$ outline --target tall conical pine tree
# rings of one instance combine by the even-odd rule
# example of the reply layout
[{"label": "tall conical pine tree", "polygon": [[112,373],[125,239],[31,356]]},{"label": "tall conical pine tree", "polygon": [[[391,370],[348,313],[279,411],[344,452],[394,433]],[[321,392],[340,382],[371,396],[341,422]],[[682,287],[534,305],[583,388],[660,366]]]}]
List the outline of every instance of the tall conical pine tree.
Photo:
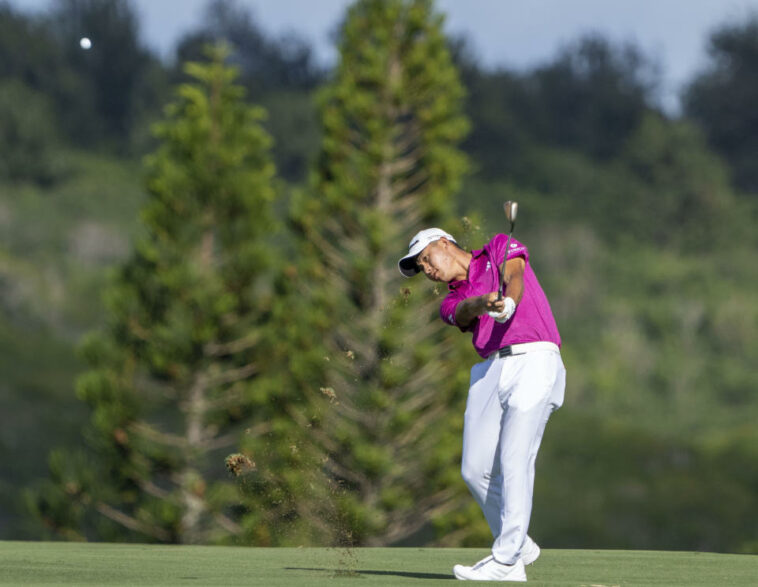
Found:
[{"label": "tall conical pine tree", "polygon": [[[456,511],[467,511],[470,500],[459,475],[461,425],[468,370],[461,362],[460,339],[436,317],[443,292],[421,279],[404,281],[395,263],[414,231],[437,224],[453,229],[453,195],[460,187],[468,162],[457,146],[468,130],[462,111],[463,90],[442,33],[443,20],[427,0],[359,0],[349,9],[340,34],[340,60],[333,79],[319,96],[324,139],[311,189],[293,201],[292,222],[300,244],[296,294],[300,306],[292,304],[289,331],[306,353],[294,357],[290,373],[298,379],[305,399],[290,411],[324,453],[323,464],[334,484],[334,524],[338,540],[346,544],[394,544],[433,537],[434,526]],[[457,526],[446,521],[447,530]]]},{"label": "tall conical pine tree", "polygon": [[[68,537],[191,543],[243,540],[248,533],[235,484],[224,469],[224,455],[241,441],[246,429],[255,434],[267,431],[266,401],[256,384],[265,374],[267,361],[260,343],[267,324],[270,305],[271,234],[274,167],[269,156],[270,138],[261,127],[262,109],[246,104],[243,89],[235,84],[236,70],[225,65],[225,49],[209,49],[209,62],[186,65],[191,81],[181,86],[156,134],[161,146],[146,162],[149,199],[141,213],[144,231],[131,258],[119,270],[106,295],[110,316],[106,331],[89,335],[81,349],[91,369],[77,379],[76,394],[91,410],[91,424],[86,434],[87,450],[78,456],[58,451],[51,456],[52,479],[33,500],[33,507],[49,526]],[[238,455],[237,469],[255,466],[247,455]]]}]

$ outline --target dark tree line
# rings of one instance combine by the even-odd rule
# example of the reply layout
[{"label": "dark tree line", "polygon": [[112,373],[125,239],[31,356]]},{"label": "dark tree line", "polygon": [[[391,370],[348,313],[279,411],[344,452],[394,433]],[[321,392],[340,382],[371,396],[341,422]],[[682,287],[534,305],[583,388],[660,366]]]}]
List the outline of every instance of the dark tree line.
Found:
[{"label": "dark tree line", "polygon": [[492,72],[483,71],[464,56],[462,67],[466,84],[470,93],[468,111],[473,121],[473,131],[465,145],[479,164],[482,176],[490,178],[502,176],[504,169],[518,174],[530,148],[542,144],[578,151],[594,158],[606,160],[619,154],[625,142],[640,123],[645,112],[654,106],[657,81],[655,65],[635,46],[616,46],[606,39],[593,35],[581,39],[565,48],[554,61],[529,72],[521,74],[503,70]]},{"label": "dark tree line", "polygon": [[[239,68],[242,82],[252,100],[293,113],[287,121],[273,115],[268,123],[277,141],[274,153],[286,178],[296,181],[304,177],[308,153],[316,149],[317,129],[310,93],[323,78],[325,73],[315,64],[310,47],[295,36],[277,40],[263,31],[244,8],[232,0],[217,0],[209,4],[202,25],[181,37],[172,63],[163,63],[144,46],[134,5],[128,0],[55,0],[49,12],[31,15],[16,10],[7,2],[0,3],[0,87],[12,83],[23,85],[24,99],[15,96],[0,114],[0,139],[29,153],[24,159],[38,159],[36,167],[13,165],[15,172],[3,174],[12,179],[49,180],[54,174],[49,146],[60,135],[69,145],[83,149],[104,149],[125,156],[142,155],[153,147],[149,126],[160,118],[173,85],[186,80],[180,64],[201,58],[206,44],[224,40],[232,50],[230,62]],[[24,104],[42,112],[36,124],[24,124]],[[92,49],[83,51],[78,42],[84,35],[92,39]],[[301,133],[292,140],[284,136]]]},{"label": "dark tree line", "polygon": [[728,24],[714,31],[710,38],[708,47],[709,61],[704,71],[698,74],[686,89],[683,100],[685,113],[704,129],[711,145],[720,153],[731,166],[737,186],[750,193],[758,193],[758,107],[758,16],[758,12],[746,21]]},{"label": "dark tree line", "polygon": [[[129,0],[55,0],[49,13],[30,15],[14,9],[6,2],[0,3],[0,86],[20,82],[26,89],[11,88],[3,93],[15,96],[2,113],[1,138],[37,155],[37,166],[14,165],[10,177],[48,180],[55,175],[48,151],[59,135],[79,148],[108,148],[123,154],[142,154],[152,147],[148,125],[160,117],[162,107],[169,100],[171,86],[183,80],[180,64],[201,57],[203,45],[222,40],[231,47],[231,63],[240,68],[240,80],[252,99],[270,110],[267,127],[275,139],[273,154],[285,179],[303,181],[309,160],[316,154],[319,132],[311,94],[326,78],[326,73],[315,61],[311,48],[298,37],[274,38],[261,28],[250,13],[235,0],[210,0],[201,24],[179,40],[172,63],[163,63],[144,46],[135,9]],[[492,179],[506,173],[529,175],[529,156],[538,144],[570,149],[599,160],[617,157],[647,111],[657,109],[659,74],[655,61],[633,45],[617,45],[600,36],[592,34],[565,47],[552,61],[525,73],[482,70],[460,42],[452,44],[468,92],[467,111],[474,125],[463,148],[476,160],[479,176]],[[725,25],[713,32],[708,45],[709,63],[683,90],[684,114],[703,129],[711,146],[727,160],[739,189],[758,192],[758,176],[753,162],[758,154],[758,39],[758,15],[744,22]],[[30,102],[41,123],[26,126],[18,104]],[[79,37],[90,35],[94,48],[85,52],[78,46]],[[17,92],[40,94],[21,100]]]}]

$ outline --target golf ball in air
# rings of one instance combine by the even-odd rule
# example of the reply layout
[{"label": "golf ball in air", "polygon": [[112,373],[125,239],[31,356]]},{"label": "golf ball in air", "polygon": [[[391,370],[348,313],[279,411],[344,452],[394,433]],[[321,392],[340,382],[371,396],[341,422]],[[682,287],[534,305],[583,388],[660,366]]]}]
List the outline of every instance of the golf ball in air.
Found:
[{"label": "golf ball in air", "polygon": [[80,47],[85,50],[87,50],[91,48],[92,44],[91,40],[86,37],[84,37],[80,39]]}]

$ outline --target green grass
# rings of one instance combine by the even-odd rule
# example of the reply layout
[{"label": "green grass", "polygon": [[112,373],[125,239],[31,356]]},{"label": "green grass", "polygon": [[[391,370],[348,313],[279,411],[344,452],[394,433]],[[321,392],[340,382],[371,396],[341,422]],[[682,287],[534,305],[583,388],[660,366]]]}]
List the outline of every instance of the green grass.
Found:
[{"label": "green grass", "polygon": [[[261,548],[20,542],[0,542],[0,585],[187,585],[220,586],[243,585],[316,587],[324,585],[344,586],[445,585],[454,580],[450,569],[457,563],[472,563],[487,554],[481,549],[389,548],[333,549],[326,548]],[[635,551],[543,550],[542,557],[526,571],[531,585],[602,586],[661,585],[700,586],[754,586],[758,577],[758,556],[679,552]]]}]

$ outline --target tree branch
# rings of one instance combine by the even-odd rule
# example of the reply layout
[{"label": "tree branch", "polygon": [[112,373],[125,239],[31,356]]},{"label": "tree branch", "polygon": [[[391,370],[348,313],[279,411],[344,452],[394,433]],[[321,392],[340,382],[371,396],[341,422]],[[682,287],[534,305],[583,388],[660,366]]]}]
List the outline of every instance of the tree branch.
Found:
[{"label": "tree branch", "polygon": [[184,437],[169,433],[162,432],[157,430],[145,422],[135,422],[130,425],[130,430],[139,435],[143,436],[149,440],[159,443],[165,446],[169,446],[186,449],[188,445]]},{"label": "tree branch", "polygon": [[414,515],[410,518],[405,511],[389,523],[386,529],[378,539],[376,544],[388,545],[419,530],[432,518],[456,510],[460,505],[460,500],[452,500],[456,492],[452,487],[429,497],[413,507]]},{"label": "tree branch", "polygon": [[243,351],[256,345],[261,339],[260,331],[253,331],[248,335],[237,340],[224,343],[220,343],[216,342],[208,343],[204,346],[203,351],[206,356],[212,357],[216,357],[234,354]]},{"label": "tree branch", "polygon": [[164,529],[157,526],[149,526],[145,523],[114,508],[103,502],[99,502],[94,505],[98,512],[115,522],[133,531],[142,533],[165,542],[170,542],[172,537],[170,533]]},{"label": "tree branch", "polygon": [[243,530],[241,526],[237,523],[225,515],[221,513],[215,513],[213,517],[220,526],[232,534],[237,535],[241,534]]},{"label": "tree branch", "polygon": [[214,374],[205,375],[203,383],[206,387],[217,386],[244,380],[257,372],[258,368],[256,364],[250,363],[251,364]]},{"label": "tree branch", "polygon": [[170,492],[159,487],[149,480],[137,480],[139,487],[147,494],[162,500],[167,500],[176,501],[172,497]]},{"label": "tree branch", "polygon": [[229,433],[225,435],[207,440],[202,443],[202,447],[207,451],[211,451],[232,446],[237,445],[239,441],[239,433]]}]

